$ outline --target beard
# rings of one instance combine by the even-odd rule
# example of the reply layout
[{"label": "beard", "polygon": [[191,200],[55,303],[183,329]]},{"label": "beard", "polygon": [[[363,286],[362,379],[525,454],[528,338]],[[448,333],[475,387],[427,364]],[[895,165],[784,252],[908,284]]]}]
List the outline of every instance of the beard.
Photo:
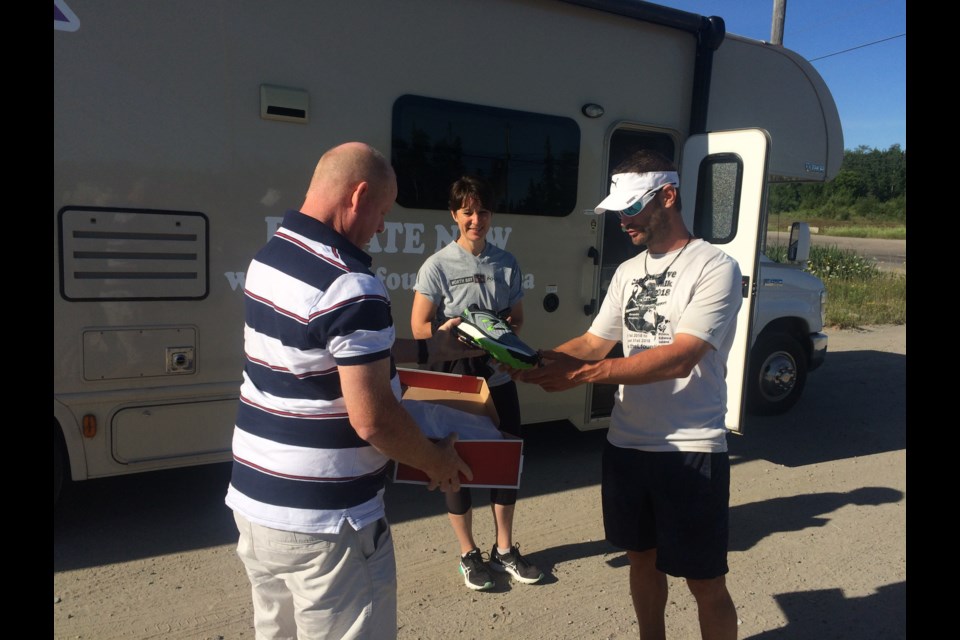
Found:
[{"label": "beard", "polygon": [[661,207],[658,206],[650,215],[645,224],[641,225],[634,223],[622,225],[624,231],[632,230],[636,234],[630,234],[632,244],[636,246],[654,244],[659,240],[665,239],[668,236],[670,228],[669,214]]}]

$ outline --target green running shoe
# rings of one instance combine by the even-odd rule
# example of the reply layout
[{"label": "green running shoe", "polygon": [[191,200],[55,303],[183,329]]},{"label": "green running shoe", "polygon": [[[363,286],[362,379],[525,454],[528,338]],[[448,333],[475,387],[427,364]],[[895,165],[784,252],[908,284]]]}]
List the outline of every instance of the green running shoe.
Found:
[{"label": "green running shoe", "polygon": [[515,369],[530,369],[540,364],[539,353],[521,341],[506,322],[491,311],[479,308],[475,303],[461,313],[462,322],[456,327],[457,334],[466,342],[487,351],[495,360]]}]

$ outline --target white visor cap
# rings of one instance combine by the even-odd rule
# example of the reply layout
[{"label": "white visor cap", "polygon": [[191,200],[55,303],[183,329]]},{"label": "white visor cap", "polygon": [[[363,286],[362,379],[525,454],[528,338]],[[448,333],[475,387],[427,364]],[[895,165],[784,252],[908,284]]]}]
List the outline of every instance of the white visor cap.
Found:
[{"label": "white visor cap", "polygon": [[641,200],[639,208],[635,208],[637,213],[652,199],[658,189],[668,184],[670,184],[679,189],[679,177],[677,172],[648,172],[646,173],[621,173],[612,175],[609,195],[595,207],[594,213],[601,214],[610,211],[618,212],[626,210],[636,203]]}]

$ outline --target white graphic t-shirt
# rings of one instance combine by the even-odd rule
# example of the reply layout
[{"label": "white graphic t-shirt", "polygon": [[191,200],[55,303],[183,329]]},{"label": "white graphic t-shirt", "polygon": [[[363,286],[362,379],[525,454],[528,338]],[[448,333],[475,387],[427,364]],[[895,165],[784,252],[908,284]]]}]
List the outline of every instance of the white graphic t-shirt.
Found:
[{"label": "white graphic t-shirt", "polygon": [[604,339],[621,341],[625,357],[644,350],[671,343],[676,335],[684,332],[709,342],[713,347],[686,378],[639,385],[620,385],[613,411],[607,439],[616,446],[651,451],[676,451],[721,452],[726,450],[726,431],[724,421],[726,410],[726,360],[733,341],[737,313],[742,301],[740,269],[735,260],[704,240],[695,239],[684,249],[660,255],[643,253],[621,264],[614,275],[600,310],[589,331]]}]

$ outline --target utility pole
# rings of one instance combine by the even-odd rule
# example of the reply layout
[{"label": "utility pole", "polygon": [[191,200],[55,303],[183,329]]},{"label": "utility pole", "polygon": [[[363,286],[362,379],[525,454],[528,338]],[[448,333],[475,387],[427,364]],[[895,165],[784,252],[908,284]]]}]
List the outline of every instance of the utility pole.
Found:
[{"label": "utility pole", "polygon": [[783,46],[783,37],[785,14],[787,0],[774,0],[773,7],[773,13],[770,43],[776,45]]}]

